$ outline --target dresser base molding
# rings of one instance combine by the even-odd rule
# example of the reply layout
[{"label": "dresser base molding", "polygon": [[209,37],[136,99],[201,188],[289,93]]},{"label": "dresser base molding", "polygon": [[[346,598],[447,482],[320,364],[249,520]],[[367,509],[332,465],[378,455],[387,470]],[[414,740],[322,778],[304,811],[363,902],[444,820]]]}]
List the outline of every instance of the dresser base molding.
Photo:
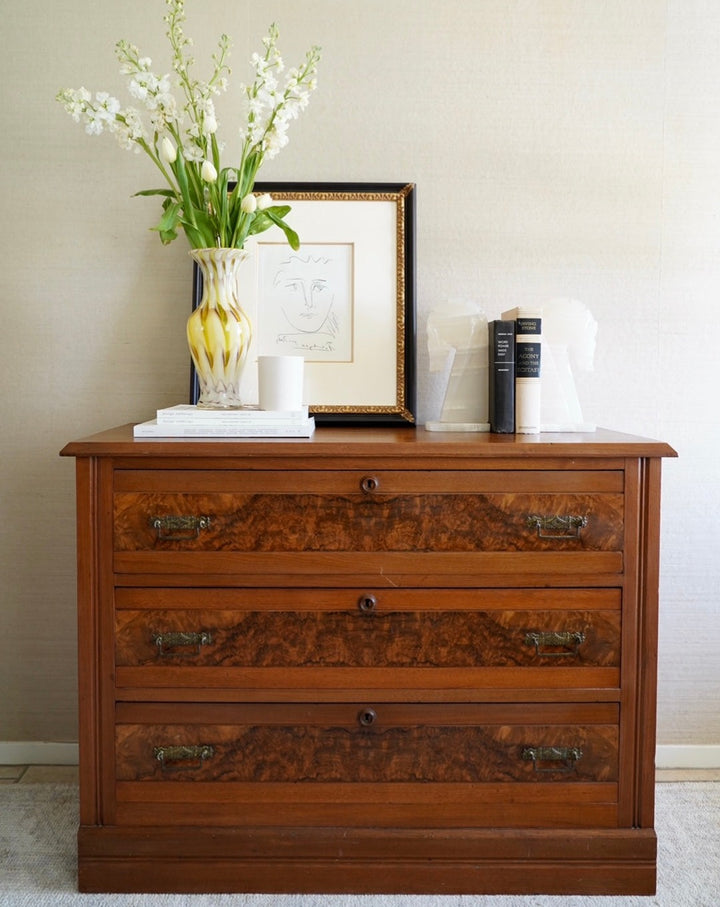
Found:
[{"label": "dresser base molding", "polygon": [[242,830],[223,828],[150,828],[81,826],[78,834],[80,892],[216,893],[229,892],[263,893],[544,894],[652,895],[655,891],[656,837],[652,829],[569,830],[515,829],[425,829],[416,831],[333,828],[262,828]]}]

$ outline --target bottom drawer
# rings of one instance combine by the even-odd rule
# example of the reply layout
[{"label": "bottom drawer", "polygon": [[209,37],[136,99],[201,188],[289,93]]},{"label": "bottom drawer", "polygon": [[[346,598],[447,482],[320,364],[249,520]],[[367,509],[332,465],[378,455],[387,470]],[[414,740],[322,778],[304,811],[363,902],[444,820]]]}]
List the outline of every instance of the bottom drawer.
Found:
[{"label": "bottom drawer", "polygon": [[253,825],[444,825],[553,827],[611,826],[617,824],[618,705],[503,705],[352,703],[314,705],[247,704],[235,705],[122,704],[118,706],[116,737],[116,821],[134,824]]}]

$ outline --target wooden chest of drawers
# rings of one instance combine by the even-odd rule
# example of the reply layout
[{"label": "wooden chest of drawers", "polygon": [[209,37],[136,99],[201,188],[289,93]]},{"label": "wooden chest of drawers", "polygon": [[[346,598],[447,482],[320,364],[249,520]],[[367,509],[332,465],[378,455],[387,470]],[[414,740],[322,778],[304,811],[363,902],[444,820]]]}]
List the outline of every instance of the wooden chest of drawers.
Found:
[{"label": "wooden chest of drawers", "polygon": [[85,891],[178,891],[524,893],[653,893],[655,881],[653,814],[654,718],[660,458],[674,453],[663,443],[602,431],[586,436],[439,435],[411,429],[319,429],[311,440],[133,440],[130,426],[69,444],[62,453],[77,457],[81,796],[78,887]]}]

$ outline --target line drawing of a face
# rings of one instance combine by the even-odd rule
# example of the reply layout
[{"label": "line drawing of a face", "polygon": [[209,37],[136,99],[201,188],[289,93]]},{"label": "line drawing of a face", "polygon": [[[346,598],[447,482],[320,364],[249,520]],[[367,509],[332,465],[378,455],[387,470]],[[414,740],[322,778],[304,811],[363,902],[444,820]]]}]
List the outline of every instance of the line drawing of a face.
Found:
[{"label": "line drawing of a face", "polygon": [[336,318],[331,316],[335,295],[334,287],[328,277],[328,267],[330,260],[324,257],[292,255],[279,267],[274,279],[274,288],[279,291],[280,307],[290,329],[303,334],[314,334],[321,333],[333,336],[337,333],[338,327]]},{"label": "line drawing of a face", "polygon": [[261,354],[299,354],[313,362],[351,362],[353,354],[354,249],[351,243],[311,243],[291,252],[284,243],[259,244],[258,269],[258,298],[260,303],[257,348]]}]

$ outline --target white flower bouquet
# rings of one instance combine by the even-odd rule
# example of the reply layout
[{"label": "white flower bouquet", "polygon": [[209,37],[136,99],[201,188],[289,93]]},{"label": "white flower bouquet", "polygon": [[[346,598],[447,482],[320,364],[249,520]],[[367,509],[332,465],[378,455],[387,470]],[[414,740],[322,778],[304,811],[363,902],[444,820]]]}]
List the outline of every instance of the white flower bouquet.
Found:
[{"label": "white flower bouquet", "polygon": [[[278,29],[274,23],[263,40],[264,52],[253,54],[251,61],[255,74],[252,84],[242,86],[248,106],[240,130],[242,146],[238,167],[221,167],[221,146],[217,138],[218,125],[213,98],[228,89],[230,39],[224,33],[212,58],[213,72],[206,82],[190,74],[194,61],[186,52],[193,42],[183,33],[184,0],[166,0],[167,35],[172,49],[172,74],[155,75],[150,58],[140,56],[139,48],[122,39],[116,45],[116,53],[130,93],[144,107],[147,124],[137,106],[122,107],[117,99],[104,91],[92,95],[86,88],[62,90],[56,97],[76,122],[82,122],[89,134],[113,133],[122,148],[145,152],[159,169],[166,183],[162,188],[140,191],[137,196],[163,196],[163,215],[155,228],[164,244],[173,241],[181,228],[193,248],[243,248],[246,238],[276,225],[283,230],[292,248],[299,248],[299,237],[284,220],[291,207],[276,205],[267,194],[256,198],[253,189],[259,169],[265,158],[271,159],[287,144],[288,125],[307,105],[315,86],[320,47],[312,46],[301,65],[289,70],[281,85],[279,78],[285,67],[277,47]],[[183,101],[178,101],[172,91],[179,87]]]}]

